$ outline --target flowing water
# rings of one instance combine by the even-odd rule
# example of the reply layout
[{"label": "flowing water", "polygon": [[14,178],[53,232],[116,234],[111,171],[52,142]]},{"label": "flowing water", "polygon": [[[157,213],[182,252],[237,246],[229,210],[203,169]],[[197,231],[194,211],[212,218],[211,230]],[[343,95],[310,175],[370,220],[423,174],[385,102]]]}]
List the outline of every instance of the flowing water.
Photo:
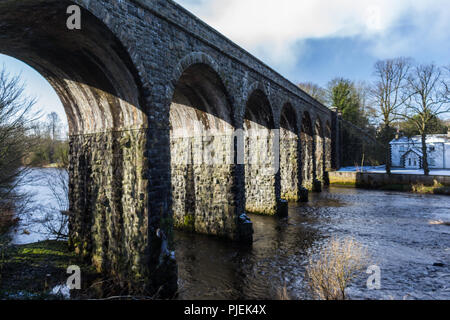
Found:
[{"label": "flowing water", "polygon": [[[450,221],[450,196],[425,195],[343,188],[331,188],[319,194],[312,194],[309,204],[290,204],[289,217],[285,219],[251,215],[254,226],[254,243],[250,247],[206,236],[175,231],[176,254],[179,267],[179,299],[273,299],[278,297],[281,289],[285,287],[291,299],[309,299],[304,281],[307,252],[318,248],[332,236],[341,237],[351,236],[367,247],[371,257],[371,264],[381,268],[381,290],[368,290],[366,284],[369,274],[362,273],[347,290],[351,299],[450,299],[450,226],[431,224],[435,220]],[[27,236],[19,231],[25,228],[20,226],[14,236],[15,243],[31,242],[42,239],[32,230],[40,230],[36,221],[25,227],[32,231]],[[32,187],[37,200],[49,198],[52,193],[44,186]]]},{"label": "flowing water", "polygon": [[[351,299],[450,299],[450,226],[429,224],[433,220],[450,221],[450,197],[342,188],[332,188],[320,194],[313,194],[309,203],[304,205],[291,205],[288,219],[281,219],[251,215],[255,230],[253,246],[249,248],[238,246],[209,237],[176,232],[176,244],[181,292],[180,298],[193,299],[276,299],[281,288],[286,287],[290,297],[295,300],[308,298],[306,287],[303,280],[308,249],[315,249],[331,236],[344,237],[351,236],[368,248],[371,256],[371,264],[379,266],[381,270],[381,290],[368,290],[366,285],[369,274],[364,273],[347,289]],[[439,262],[443,267],[432,265]]]}]

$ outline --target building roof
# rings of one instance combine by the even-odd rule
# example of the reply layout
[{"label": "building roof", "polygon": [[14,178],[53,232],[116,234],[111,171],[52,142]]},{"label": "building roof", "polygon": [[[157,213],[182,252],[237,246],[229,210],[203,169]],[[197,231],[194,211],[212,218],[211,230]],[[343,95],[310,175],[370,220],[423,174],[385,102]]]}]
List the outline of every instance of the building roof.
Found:
[{"label": "building roof", "polygon": [[411,148],[407,150],[402,156],[402,157],[406,157],[406,155],[410,153],[414,153],[418,156],[422,158],[423,156],[422,152],[416,148]]},{"label": "building roof", "polygon": [[[446,134],[435,134],[433,135],[427,135],[426,139],[426,143],[450,143],[450,137]],[[390,142],[390,144],[421,144],[421,136],[414,136],[410,138],[406,137],[402,137],[398,139],[395,139]]]}]

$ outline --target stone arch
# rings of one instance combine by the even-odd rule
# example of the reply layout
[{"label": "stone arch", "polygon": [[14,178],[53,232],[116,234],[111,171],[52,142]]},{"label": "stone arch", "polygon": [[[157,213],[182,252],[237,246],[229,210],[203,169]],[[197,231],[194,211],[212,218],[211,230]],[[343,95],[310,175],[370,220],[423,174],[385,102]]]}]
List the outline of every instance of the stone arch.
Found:
[{"label": "stone arch", "polygon": [[[100,8],[91,12],[85,2],[77,1],[82,6],[82,30],[69,31],[66,27],[66,8],[74,1],[58,0],[41,1],[10,1],[2,2],[0,34],[0,52],[18,59],[35,68],[53,87],[60,98],[68,117],[70,140],[69,202],[70,206],[70,243],[75,251],[90,259],[98,270],[118,274],[126,282],[137,280],[135,276],[144,277],[150,274],[149,265],[157,265],[155,261],[149,261],[151,256],[158,256],[159,249],[151,245],[146,235],[148,218],[147,201],[146,161],[144,155],[146,142],[147,116],[145,110],[144,87],[141,75],[143,67],[137,54],[124,44],[117,33],[105,24],[105,13],[99,14]],[[152,254],[144,256],[144,251]]]},{"label": "stone arch", "polygon": [[325,154],[324,143],[324,136],[322,122],[320,118],[321,117],[317,117],[315,121],[314,134],[314,147],[315,157],[314,155],[315,163],[315,179],[323,183],[324,181],[325,167],[324,158]]},{"label": "stone arch", "polygon": [[172,73],[171,78],[166,90],[166,96],[167,104],[170,105],[173,97],[175,88],[178,83],[180,78],[186,70],[191,66],[197,64],[202,64],[207,66],[214,71],[222,83],[225,84],[225,82],[219,66],[217,62],[209,55],[205,53],[201,52],[192,52],[181,59],[175,67]]},{"label": "stone arch", "polygon": [[94,15],[105,24],[108,28],[118,39],[126,50],[136,69],[141,80],[142,86],[145,90],[151,90],[151,87],[148,81],[150,77],[144,64],[142,57],[138,51],[139,46],[135,38],[127,31],[126,27],[123,23],[119,23],[117,19],[112,16],[108,10],[105,10],[103,6],[96,5],[92,5],[92,1],[88,0],[72,0],[72,2],[84,8]]},{"label": "stone arch", "polygon": [[267,103],[270,107],[270,114],[272,118],[273,126],[277,125],[276,124],[275,120],[275,111],[273,107],[273,103],[270,98],[270,96],[266,87],[263,82],[259,81],[255,81],[250,85],[248,87],[244,89],[243,96],[243,102],[241,110],[239,110],[238,114],[238,118],[243,120],[247,111],[247,103],[252,95],[256,92],[260,92],[264,96],[267,101]]},{"label": "stone arch", "polygon": [[299,201],[300,178],[301,176],[300,171],[301,167],[300,154],[300,147],[299,128],[297,114],[292,104],[288,102],[283,105],[280,118],[280,160],[281,192],[281,198],[290,201]]},{"label": "stone arch", "polygon": [[250,93],[246,102],[244,120],[243,118],[244,143],[245,149],[244,154],[246,211],[255,213],[272,215],[276,213],[277,203],[277,194],[280,189],[276,187],[277,183],[277,178],[274,170],[277,166],[278,157],[277,152],[276,145],[274,145],[275,131],[275,125],[271,105],[269,100],[262,87],[258,86],[255,90]]},{"label": "stone arch", "polygon": [[305,188],[312,191],[314,176],[314,158],[313,143],[314,137],[313,128],[312,124],[311,117],[308,111],[304,111],[302,115],[301,140],[302,167],[302,183]]},{"label": "stone arch", "polygon": [[172,186],[172,207],[175,227],[196,232],[232,238],[236,230],[236,214],[240,209],[234,189],[236,181],[233,169],[234,164],[230,161],[231,155],[234,151],[234,132],[233,109],[229,99],[227,91],[214,64],[209,59],[207,64],[195,62],[204,60],[207,56],[195,54],[183,60],[180,66],[186,66],[175,84],[170,107],[171,182]]}]

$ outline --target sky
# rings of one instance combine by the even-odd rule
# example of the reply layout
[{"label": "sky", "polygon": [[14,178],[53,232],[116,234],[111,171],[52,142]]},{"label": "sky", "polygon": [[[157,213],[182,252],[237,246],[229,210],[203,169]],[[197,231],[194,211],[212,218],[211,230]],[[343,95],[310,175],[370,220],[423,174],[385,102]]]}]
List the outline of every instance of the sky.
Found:
[{"label": "sky", "polygon": [[[449,0],[270,0],[177,0],[178,3],[293,82],[314,82],[323,86],[334,77],[342,77],[357,81],[373,82],[373,65],[377,60],[402,56],[412,58],[419,63],[435,63],[439,65],[450,65],[450,9]],[[57,96],[48,83],[36,72],[25,64],[11,58],[0,55],[0,65],[5,65],[12,74],[20,73],[27,84],[27,93],[39,99],[36,107],[47,113],[53,111],[58,112],[64,118],[64,112]]]}]

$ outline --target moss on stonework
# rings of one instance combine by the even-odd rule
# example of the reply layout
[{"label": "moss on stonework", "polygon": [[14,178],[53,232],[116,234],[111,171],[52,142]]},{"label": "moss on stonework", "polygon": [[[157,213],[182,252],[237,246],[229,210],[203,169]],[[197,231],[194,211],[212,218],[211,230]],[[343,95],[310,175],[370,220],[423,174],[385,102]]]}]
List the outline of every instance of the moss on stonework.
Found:
[{"label": "moss on stonework", "polygon": [[300,200],[297,192],[286,192],[280,197],[284,200],[291,202],[298,202]]},{"label": "moss on stonework", "polygon": [[194,215],[190,214],[186,214],[184,217],[184,222],[183,226],[186,230],[195,231],[195,219]]},{"label": "moss on stonework", "polygon": [[335,186],[345,186],[356,187],[356,181],[352,180],[343,180],[341,181],[334,181],[330,182],[330,185]]},{"label": "moss on stonework", "polygon": [[265,215],[272,216],[277,214],[277,210],[276,207],[268,208],[260,208],[254,207],[247,205],[245,211],[248,213],[258,215]]}]

